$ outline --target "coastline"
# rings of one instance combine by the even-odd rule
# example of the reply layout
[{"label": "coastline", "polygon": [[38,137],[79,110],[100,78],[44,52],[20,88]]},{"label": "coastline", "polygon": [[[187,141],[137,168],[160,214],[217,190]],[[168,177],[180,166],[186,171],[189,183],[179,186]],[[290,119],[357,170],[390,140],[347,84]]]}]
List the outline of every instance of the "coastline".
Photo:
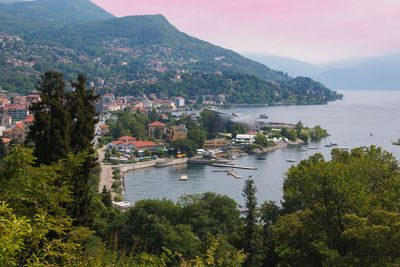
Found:
[{"label": "coastline", "polygon": [[[108,192],[109,190],[114,200],[115,193],[112,187],[114,181],[113,176],[113,169],[120,169],[121,180],[121,184],[122,190],[121,195],[123,195],[124,199],[126,198],[125,175],[127,173],[139,169],[154,167],[164,167],[181,164],[186,164],[188,158],[180,158],[176,159],[166,158],[158,158],[155,160],[144,162],[139,162],[131,164],[107,165],[100,161],[104,159],[104,149],[98,149],[99,159],[99,163],[101,167],[101,172],[99,184],[99,191],[100,193],[105,185]],[[236,158],[246,156],[250,154],[260,154],[284,148],[290,145],[297,145],[305,143],[299,139],[295,141],[280,141],[274,146],[268,148],[260,149],[256,149],[251,152],[246,152],[242,149],[236,150],[229,154],[233,157],[231,158]]]},{"label": "coastline", "polygon": [[124,200],[126,196],[125,183],[125,174],[136,169],[140,169],[152,167],[163,167],[181,164],[185,164],[188,158],[171,159],[169,158],[158,158],[155,160],[144,162],[139,162],[131,164],[108,165],[103,163],[102,161],[104,158],[104,149],[98,149],[99,158],[98,160],[101,167],[101,171],[99,185],[99,192],[102,192],[103,186],[106,186],[107,191],[111,192],[112,199],[114,199],[115,193],[112,187],[114,181],[113,176],[113,169],[120,169],[122,193]]}]

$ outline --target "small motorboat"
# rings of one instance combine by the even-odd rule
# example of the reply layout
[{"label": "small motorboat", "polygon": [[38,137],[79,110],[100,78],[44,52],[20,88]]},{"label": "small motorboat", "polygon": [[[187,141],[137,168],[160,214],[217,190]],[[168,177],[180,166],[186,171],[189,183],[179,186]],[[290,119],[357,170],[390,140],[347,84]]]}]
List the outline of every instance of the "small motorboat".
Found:
[{"label": "small motorboat", "polygon": [[182,180],[186,181],[187,179],[187,175],[181,175],[180,178],[180,180]]},{"label": "small motorboat", "polygon": [[292,163],[297,161],[294,159],[287,159],[286,162],[289,162]]},{"label": "small motorboat", "polygon": [[262,156],[261,156],[256,159],[258,160],[266,160],[266,157]]},{"label": "small motorboat", "polygon": [[269,117],[269,116],[265,114],[261,114],[260,113],[259,118],[266,119],[270,118]]}]

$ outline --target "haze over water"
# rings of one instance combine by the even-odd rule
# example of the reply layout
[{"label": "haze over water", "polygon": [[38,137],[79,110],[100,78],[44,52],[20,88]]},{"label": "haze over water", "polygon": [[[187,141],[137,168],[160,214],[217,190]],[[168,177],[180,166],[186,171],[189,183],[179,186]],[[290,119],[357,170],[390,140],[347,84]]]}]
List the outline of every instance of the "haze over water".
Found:
[{"label": "haze over water", "polygon": [[[362,146],[379,145],[400,159],[400,146],[393,146],[391,142],[400,138],[400,91],[344,91],[344,100],[331,102],[327,105],[287,106],[244,108],[231,109],[225,112],[245,113],[257,116],[261,114],[267,114],[270,118],[265,121],[294,123],[301,120],[305,126],[311,127],[318,125],[328,130],[330,136],[318,142],[307,145],[290,147],[265,154],[267,160],[257,160],[257,155],[251,155],[235,160],[236,165],[258,167],[257,171],[235,170],[245,178],[251,175],[255,181],[258,190],[257,195],[259,203],[269,200],[280,201],[282,197],[282,186],[284,174],[290,166],[317,153],[321,153],[329,160],[331,148],[323,147],[331,142],[337,142],[339,147],[347,147],[352,148]],[[134,202],[141,199],[156,198],[165,198],[177,201],[181,195],[211,191],[220,194],[224,194],[235,199],[239,204],[243,204],[242,190],[245,179],[236,179],[221,172],[217,172],[225,169],[208,166],[193,166],[181,165],[162,168],[148,168],[128,173],[125,177],[127,201]],[[188,181],[179,180],[180,175],[188,175]],[[296,163],[288,163],[286,159],[296,159]],[[308,147],[318,147],[305,151],[300,150]]]}]

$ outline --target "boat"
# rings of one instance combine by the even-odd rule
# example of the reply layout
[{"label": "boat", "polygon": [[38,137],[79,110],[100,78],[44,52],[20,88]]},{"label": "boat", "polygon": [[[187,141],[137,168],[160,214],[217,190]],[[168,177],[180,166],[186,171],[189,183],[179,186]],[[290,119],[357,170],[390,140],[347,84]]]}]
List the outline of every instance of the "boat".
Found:
[{"label": "boat", "polygon": [[349,149],[349,147],[341,147],[341,150],[348,151]]},{"label": "boat", "polygon": [[318,149],[318,147],[308,147],[308,149]]},{"label": "boat", "polygon": [[306,152],[304,151],[308,151],[308,149],[304,148],[302,148],[301,151]]},{"label": "boat", "polygon": [[287,159],[286,162],[291,162],[292,163],[297,161],[294,159]]},{"label": "boat", "polygon": [[333,146],[337,146],[338,144],[334,142],[330,142],[330,144],[333,148]]},{"label": "boat", "polygon": [[327,144],[323,146],[327,147],[332,147],[332,145],[330,144]]},{"label": "boat", "polygon": [[180,178],[180,180],[187,180],[187,175],[181,175]]},{"label": "boat", "polygon": [[262,157],[258,157],[257,160],[266,160],[266,157],[260,156]]},{"label": "boat", "polygon": [[269,117],[269,116],[265,114],[261,114],[260,113],[259,118],[266,119],[270,118]]}]

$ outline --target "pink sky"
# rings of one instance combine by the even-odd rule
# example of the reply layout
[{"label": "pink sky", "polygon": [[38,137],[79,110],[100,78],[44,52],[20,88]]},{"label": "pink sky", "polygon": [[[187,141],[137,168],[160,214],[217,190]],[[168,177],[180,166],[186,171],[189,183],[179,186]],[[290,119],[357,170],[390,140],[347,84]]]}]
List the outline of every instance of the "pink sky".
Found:
[{"label": "pink sky", "polygon": [[175,26],[180,30],[193,36],[240,53],[273,54],[290,57],[316,63],[356,57],[373,56],[383,54],[400,52],[400,0],[228,0],[91,0],[96,4],[118,17],[130,15],[149,14],[163,14]]}]

